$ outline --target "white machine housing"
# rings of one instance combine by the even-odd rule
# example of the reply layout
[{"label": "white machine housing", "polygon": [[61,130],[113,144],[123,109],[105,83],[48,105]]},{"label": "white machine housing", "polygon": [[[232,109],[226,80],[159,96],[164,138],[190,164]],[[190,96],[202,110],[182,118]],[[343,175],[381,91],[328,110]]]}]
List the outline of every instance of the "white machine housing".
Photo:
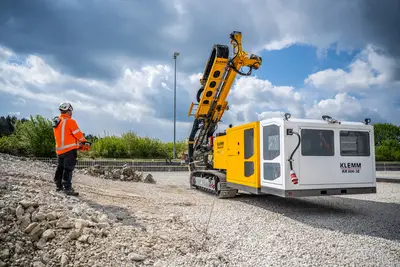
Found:
[{"label": "white machine housing", "polygon": [[[325,195],[358,194],[376,193],[376,177],[374,135],[373,126],[360,122],[332,122],[332,120],[320,120],[280,118],[273,118],[260,121],[260,170],[261,192],[286,197],[316,196]],[[293,170],[298,178],[298,184],[293,183],[290,176],[290,164],[288,160],[298,144],[299,138],[294,134],[290,135],[290,131],[297,132],[300,136],[300,144],[292,159]]]}]

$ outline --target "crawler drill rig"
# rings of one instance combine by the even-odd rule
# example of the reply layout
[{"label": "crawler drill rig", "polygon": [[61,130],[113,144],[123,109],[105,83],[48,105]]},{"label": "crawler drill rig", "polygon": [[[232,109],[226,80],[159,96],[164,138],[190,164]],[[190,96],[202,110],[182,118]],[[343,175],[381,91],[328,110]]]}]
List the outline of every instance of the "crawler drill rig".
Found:
[{"label": "crawler drill rig", "polygon": [[[214,194],[220,198],[236,197],[237,190],[226,186],[226,169],[218,169],[214,167],[214,137],[223,135],[226,133],[218,133],[214,136],[217,126],[226,110],[228,110],[228,103],[226,99],[237,75],[247,76],[251,75],[253,69],[257,70],[262,65],[262,58],[256,55],[251,54],[250,57],[242,48],[242,36],[241,32],[235,31],[230,34],[230,40],[233,50],[233,57],[229,58],[229,46],[221,44],[215,44],[212,48],[211,53],[207,62],[200,82],[201,86],[197,93],[197,103],[192,103],[188,115],[194,117],[193,126],[188,139],[188,152],[190,176],[190,187],[204,190]],[[240,69],[244,67],[249,67],[248,72],[244,72]],[[197,106],[196,111],[193,106]]]}]

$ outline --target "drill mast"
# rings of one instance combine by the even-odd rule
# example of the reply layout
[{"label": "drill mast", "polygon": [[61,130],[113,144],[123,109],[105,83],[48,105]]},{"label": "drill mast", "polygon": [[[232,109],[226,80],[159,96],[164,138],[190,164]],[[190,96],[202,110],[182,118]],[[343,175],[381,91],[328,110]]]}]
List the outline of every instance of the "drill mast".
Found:
[{"label": "drill mast", "polygon": [[[248,54],[242,50],[242,36],[241,32],[235,31],[230,34],[230,40],[233,50],[233,58],[229,58],[229,47],[225,45],[217,44],[213,46],[210,56],[207,62],[200,82],[201,86],[197,93],[197,103],[192,103],[188,115],[194,117],[193,126],[188,139],[188,145],[189,167],[192,172],[199,167],[207,169],[213,169],[213,160],[211,159],[213,148],[213,135],[225,111],[228,110],[228,103],[226,99],[237,75],[250,76],[253,69],[258,69],[261,65],[262,61],[261,57],[252,54],[248,58]],[[249,67],[249,71],[245,73],[241,71],[241,67]],[[198,106],[196,110],[193,110],[194,106]]]}]

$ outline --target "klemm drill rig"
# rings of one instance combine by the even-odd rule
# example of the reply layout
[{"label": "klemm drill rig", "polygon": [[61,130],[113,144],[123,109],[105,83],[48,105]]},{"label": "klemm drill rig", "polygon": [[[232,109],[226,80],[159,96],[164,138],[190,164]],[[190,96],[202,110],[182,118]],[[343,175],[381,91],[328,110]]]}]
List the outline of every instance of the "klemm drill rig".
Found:
[{"label": "klemm drill rig", "polygon": [[[242,36],[240,32],[235,31],[230,34],[230,41],[233,48],[233,58],[229,57],[229,46],[218,44],[214,45],[200,80],[201,86],[197,93],[197,103],[192,102],[188,116],[195,116],[192,129],[188,139],[188,150],[190,177],[189,182],[192,187],[210,192],[221,198],[236,197],[238,190],[256,194],[269,194],[286,197],[376,193],[376,184],[374,138],[373,126],[369,125],[370,119],[366,118],[364,122],[341,122],[326,115],[322,116],[322,120],[292,119],[287,112],[283,118],[275,118],[252,122],[229,128],[224,132],[216,133],[217,126],[228,107],[227,97],[237,74],[247,76],[262,65],[262,58],[256,55],[248,55],[242,48]],[[249,71],[245,73],[240,68],[248,67]]]}]

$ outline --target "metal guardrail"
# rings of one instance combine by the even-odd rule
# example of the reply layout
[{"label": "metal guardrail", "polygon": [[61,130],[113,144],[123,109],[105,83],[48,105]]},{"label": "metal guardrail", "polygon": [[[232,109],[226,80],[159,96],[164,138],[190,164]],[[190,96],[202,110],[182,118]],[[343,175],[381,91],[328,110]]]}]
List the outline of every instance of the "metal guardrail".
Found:
[{"label": "metal guardrail", "polygon": [[392,163],[388,162],[380,162],[376,163],[376,171],[400,171],[400,162],[396,162]]},{"label": "metal guardrail", "polygon": [[[163,161],[139,160],[133,160],[101,159],[94,160],[88,159],[77,159],[76,169],[83,169],[96,166],[105,167],[117,168],[130,167],[134,167],[138,171],[166,172],[169,171],[188,171],[188,167],[185,162],[169,161]],[[57,158],[36,158],[33,160],[38,160],[42,162],[46,163],[50,165],[57,165]]]},{"label": "metal guardrail", "polygon": [[[182,161],[154,160],[130,160],[108,159],[78,159],[76,168],[81,169],[95,166],[99,166],[117,168],[121,168],[125,166],[134,167],[139,171],[188,171],[188,167],[186,163]],[[396,162],[392,163],[388,162],[377,162],[376,165],[376,171],[400,171],[400,162]],[[34,158],[37,160],[53,165],[57,164],[57,158]]]}]

